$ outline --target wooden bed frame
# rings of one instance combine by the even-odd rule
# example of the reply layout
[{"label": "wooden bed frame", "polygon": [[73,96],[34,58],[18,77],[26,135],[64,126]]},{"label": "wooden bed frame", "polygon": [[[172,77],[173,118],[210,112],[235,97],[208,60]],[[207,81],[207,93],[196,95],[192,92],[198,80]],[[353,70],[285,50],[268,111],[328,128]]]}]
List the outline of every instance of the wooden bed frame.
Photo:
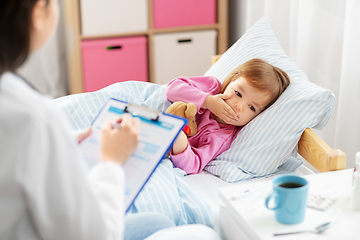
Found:
[{"label": "wooden bed frame", "polygon": [[[298,143],[298,153],[308,162],[316,169],[320,172],[325,172],[346,169],[346,154],[338,149],[334,150],[327,144],[311,129],[307,128],[303,133]],[[217,55],[212,57],[212,65],[219,59],[221,55]]]}]

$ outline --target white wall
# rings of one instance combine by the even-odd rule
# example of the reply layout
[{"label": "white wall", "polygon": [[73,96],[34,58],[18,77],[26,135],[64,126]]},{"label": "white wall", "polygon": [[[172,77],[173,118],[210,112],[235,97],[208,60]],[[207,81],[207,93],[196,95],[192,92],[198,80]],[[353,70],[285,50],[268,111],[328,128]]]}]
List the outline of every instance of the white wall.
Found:
[{"label": "white wall", "polygon": [[236,42],[238,38],[239,38],[245,33],[247,29],[244,28],[241,23],[245,21],[246,13],[246,5],[244,1],[238,0],[229,0],[229,46]]}]

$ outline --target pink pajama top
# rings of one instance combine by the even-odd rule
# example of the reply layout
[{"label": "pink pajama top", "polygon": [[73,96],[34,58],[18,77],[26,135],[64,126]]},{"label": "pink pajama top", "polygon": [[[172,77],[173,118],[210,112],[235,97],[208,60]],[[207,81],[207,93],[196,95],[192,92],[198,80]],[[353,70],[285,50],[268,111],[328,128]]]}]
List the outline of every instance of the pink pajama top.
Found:
[{"label": "pink pajama top", "polygon": [[171,155],[171,159],[174,165],[179,168],[184,170],[188,174],[194,174],[198,173],[212,160],[217,156],[228,149],[229,149],[232,142],[241,128],[231,125],[218,123],[214,118],[213,114],[210,110],[201,108],[206,98],[209,94],[216,95],[220,93],[221,82],[214,77],[205,76],[201,77],[194,77],[188,78],[184,77],[176,78],[167,85],[166,94],[167,99],[172,102],[179,101],[194,103],[197,107],[196,122],[198,126],[198,133],[188,139],[189,144],[184,152],[176,155]]}]

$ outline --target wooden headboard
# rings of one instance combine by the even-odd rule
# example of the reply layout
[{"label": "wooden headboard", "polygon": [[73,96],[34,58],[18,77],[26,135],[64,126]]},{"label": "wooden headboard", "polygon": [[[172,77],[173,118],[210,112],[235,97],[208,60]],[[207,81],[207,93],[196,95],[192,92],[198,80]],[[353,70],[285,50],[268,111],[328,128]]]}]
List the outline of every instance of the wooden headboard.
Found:
[{"label": "wooden headboard", "polygon": [[[325,172],[346,169],[346,154],[338,149],[334,150],[324,141],[311,129],[307,128],[303,133],[298,143],[298,153],[308,162],[316,169],[320,172]],[[216,55],[212,57],[212,65],[219,59],[221,55]]]}]

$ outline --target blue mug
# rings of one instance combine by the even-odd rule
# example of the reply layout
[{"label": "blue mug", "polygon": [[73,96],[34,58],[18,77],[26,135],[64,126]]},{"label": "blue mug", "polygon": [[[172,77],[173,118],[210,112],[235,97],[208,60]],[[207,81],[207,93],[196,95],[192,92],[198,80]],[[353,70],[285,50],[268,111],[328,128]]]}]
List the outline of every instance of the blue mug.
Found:
[{"label": "blue mug", "polygon": [[[307,202],[308,188],[308,181],[301,177],[293,175],[282,175],[274,178],[273,183],[273,191],[266,199],[265,204],[268,209],[275,211],[275,219],[279,222],[285,224],[295,224],[300,223],[304,220]],[[269,202],[273,198],[275,203],[275,207],[269,207]]]}]

